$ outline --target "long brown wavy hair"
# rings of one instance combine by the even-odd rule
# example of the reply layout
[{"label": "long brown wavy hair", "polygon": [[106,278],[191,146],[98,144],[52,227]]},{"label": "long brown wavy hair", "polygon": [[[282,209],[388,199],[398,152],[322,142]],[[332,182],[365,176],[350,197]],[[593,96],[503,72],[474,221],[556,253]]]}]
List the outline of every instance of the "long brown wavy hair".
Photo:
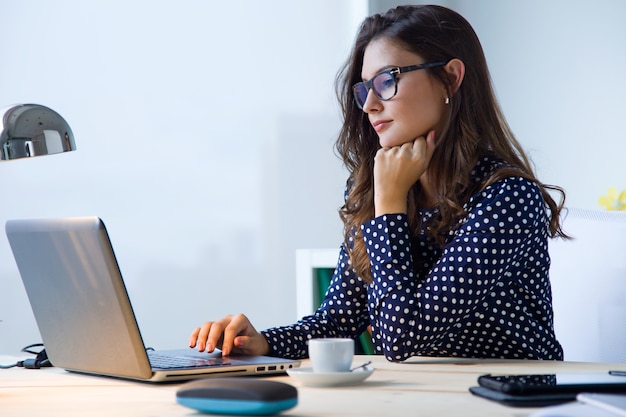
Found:
[{"label": "long brown wavy hair", "polygon": [[[352,264],[359,276],[368,283],[372,281],[369,261],[359,226],[374,217],[373,176],[374,156],[380,147],[378,137],[368,120],[367,114],[357,107],[353,99],[352,86],[361,80],[364,51],[372,40],[384,38],[420,56],[427,62],[448,61],[456,57],[464,62],[466,70],[463,82],[449,104],[449,116],[442,132],[438,133],[438,140],[428,168],[437,201],[438,215],[429,226],[429,233],[436,243],[443,247],[447,234],[464,214],[463,204],[474,194],[490,184],[507,177],[514,176],[526,178],[538,184],[550,212],[549,230],[551,236],[567,237],[561,228],[560,214],[565,198],[565,191],[560,187],[542,184],[535,176],[532,165],[510,128],[496,99],[485,57],[479,39],[469,23],[457,13],[444,7],[429,5],[413,5],[394,8],[383,14],[376,14],[365,19],[360,28],[351,55],[337,76],[336,91],[345,120],[335,146],[349,173],[346,201],[339,211],[345,227],[344,236]],[[487,155],[500,159],[508,165],[496,171],[481,184],[471,183],[470,173],[480,159]],[[418,181],[410,191],[408,197],[408,216],[410,229],[416,234],[421,225],[417,214],[421,188]],[[451,81],[443,67],[424,70],[450,89]],[[551,197],[550,190],[561,195],[559,204]]]}]

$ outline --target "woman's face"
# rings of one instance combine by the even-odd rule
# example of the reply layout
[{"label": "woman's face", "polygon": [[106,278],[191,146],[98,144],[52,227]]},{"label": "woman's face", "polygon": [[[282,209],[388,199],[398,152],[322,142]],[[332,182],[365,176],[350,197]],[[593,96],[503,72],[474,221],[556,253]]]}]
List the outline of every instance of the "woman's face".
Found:
[{"label": "woman's face", "polygon": [[[441,131],[447,112],[445,101],[447,96],[445,86],[436,78],[429,76],[428,70],[418,70],[397,75],[397,94],[388,101],[382,101],[370,90],[363,107],[379,137],[379,142],[382,147],[393,147],[412,141],[421,136],[426,136],[429,131],[434,129],[437,134]],[[399,47],[384,37],[373,41],[365,48],[361,76],[364,81],[369,80],[381,71],[392,68],[423,64],[424,60],[420,56]]]}]

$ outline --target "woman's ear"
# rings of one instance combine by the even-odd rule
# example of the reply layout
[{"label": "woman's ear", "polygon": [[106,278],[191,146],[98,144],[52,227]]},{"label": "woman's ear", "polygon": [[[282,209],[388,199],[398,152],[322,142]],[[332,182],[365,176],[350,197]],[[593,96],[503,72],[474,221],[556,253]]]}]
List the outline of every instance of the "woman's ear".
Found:
[{"label": "woman's ear", "polygon": [[464,62],[457,58],[453,58],[444,67],[449,76],[450,82],[448,89],[449,89],[448,93],[450,96],[454,96],[460,87],[464,78],[465,71],[465,67]]}]

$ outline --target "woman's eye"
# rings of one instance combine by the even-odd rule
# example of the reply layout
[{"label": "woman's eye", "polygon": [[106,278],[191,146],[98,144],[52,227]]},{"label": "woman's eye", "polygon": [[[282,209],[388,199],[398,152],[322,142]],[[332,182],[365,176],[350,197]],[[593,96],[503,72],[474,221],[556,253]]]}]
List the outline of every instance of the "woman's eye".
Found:
[{"label": "woman's eye", "polygon": [[393,76],[389,74],[381,74],[377,83],[376,83],[379,87],[379,91],[384,91],[389,89],[393,89],[395,82]]}]

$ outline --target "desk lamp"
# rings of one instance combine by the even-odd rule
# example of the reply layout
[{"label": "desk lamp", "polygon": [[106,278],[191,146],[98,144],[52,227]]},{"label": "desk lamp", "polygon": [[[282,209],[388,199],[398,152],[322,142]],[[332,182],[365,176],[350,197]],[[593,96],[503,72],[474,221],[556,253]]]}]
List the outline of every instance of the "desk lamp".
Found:
[{"label": "desk lamp", "polygon": [[76,149],[73,134],[67,122],[57,113],[51,109],[37,104],[16,104],[0,110],[0,160],[10,160],[72,151]]},{"label": "desk lamp", "polygon": [[[0,161],[17,159],[72,151],[76,149],[73,134],[67,122],[57,113],[51,109],[37,104],[14,104],[14,105],[0,109]],[[32,367],[37,367],[41,366],[37,359]]]}]

